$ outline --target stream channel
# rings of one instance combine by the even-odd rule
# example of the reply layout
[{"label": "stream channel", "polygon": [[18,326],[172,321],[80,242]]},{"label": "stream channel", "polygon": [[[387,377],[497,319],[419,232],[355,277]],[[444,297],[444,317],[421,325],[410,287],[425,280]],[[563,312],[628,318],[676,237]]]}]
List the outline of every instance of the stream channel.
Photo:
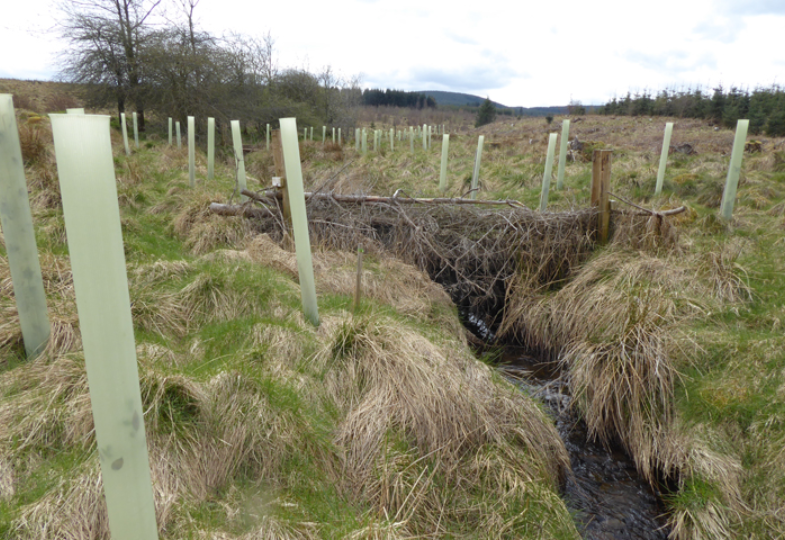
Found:
[{"label": "stream channel", "polygon": [[[576,416],[567,384],[559,376],[552,363],[544,363],[529,355],[522,349],[508,346],[503,348],[499,370],[509,380],[536,399],[540,400],[551,415],[569,454],[572,472],[562,487],[562,495],[568,507],[574,515],[578,529],[586,540],[666,540],[668,535],[662,504],[647,482],[639,475],[632,459],[619,447],[608,448],[590,439],[585,423]],[[493,333],[483,322],[462,312],[463,323],[478,337],[487,343],[493,342]]]}]

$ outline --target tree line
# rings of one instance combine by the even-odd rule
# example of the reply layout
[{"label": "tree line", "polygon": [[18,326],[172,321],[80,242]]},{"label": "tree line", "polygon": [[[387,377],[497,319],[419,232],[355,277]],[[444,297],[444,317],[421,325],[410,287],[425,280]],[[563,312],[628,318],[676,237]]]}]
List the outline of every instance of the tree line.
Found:
[{"label": "tree line", "polygon": [[687,90],[664,90],[654,95],[649,92],[637,93],[633,95],[629,93],[621,99],[614,98],[597,109],[598,114],[613,115],[652,116],[667,116],[705,119],[716,125],[735,128],[738,119],[749,119],[749,132],[756,134],[764,133],[770,136],[785,136],[785,91],[778,84],[767,88],[757,88],[752,91],[732,87],[727,91],[720,85],[709,92],[699,88]]},{"label": "tree line", "polygon": [[139,127],[144,130],[146,114],[152,112],[161,119],[171,117],[185,123],[187,116],[212,117],[226,125],[229,120],[240,120],[246,130],[261,130],[269,123],[275,125],[280,117],[296,117],[302,126],[327,125],[353,127],[354,121],[350,113],[351,107],[360,103],[362,96],[357,79],[345,80],[337,76],[329,66],[316,73],[297,68],[279,68],[275,60],[274,40],[271,35],[251,36],[234,33],[218,36],[200,29],[196,22],[195,13],[199,0],[66,0],[60,5],[63,12],[59,30],[69,45],[61,54],[61,79],[87,86],[87,105],[91,107],[116,107],[118,114],[132,110],[137,112]]},{"label": "tree line", "polygon": [[383,90],[379,89],[367,89],[362,92],[362,104],[369,106],[388,106],[406,108],[419,109],[430,108],[435,109],[438,105],[433,98],[422,93],[390,89]]}]

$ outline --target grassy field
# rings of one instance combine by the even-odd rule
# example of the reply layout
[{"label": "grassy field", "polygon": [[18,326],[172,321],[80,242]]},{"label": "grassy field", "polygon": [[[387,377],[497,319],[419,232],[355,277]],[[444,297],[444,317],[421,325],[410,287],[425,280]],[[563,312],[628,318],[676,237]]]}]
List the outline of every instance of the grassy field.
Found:
[{"label": "grassy field", "polygon": [[[188,189],[186,154],[153,140],[127,159],[114,132],[116,170],[159,526],[163,538],[575,538],[578,534],[557,492],[567,462],[564,447],[540,407],[474,358],[449,297],[420,270],[380,250],[368,253],[365,269],[365,299],[359,313],[352,314],[355,256],[318,245],[314,264],[323,324],[314,329],[301,316],[295,258],[249,220],[209,215],[208,202],[229,202],[233,188],[233,164],[219,162],[217,179],[208,185],[204,154],[197,152],[197,188]],[[663,227],[628,227],[617,219],[612,242],[594,252],[566,281],[536,285],[523,274],[509,283],[500,335],[553,355],[573,391],[578,409],[597,438],[621,442],[646,478],[663,486],[674,538],[775,538],[785,535],[785,257],[785,155],[782,140],[765,140],[762,153],[746,154],[733,222],[716,218],[734,133],[677,118],[672,143],[692,143],[698,155],[671,155],[662,197],[653,197],[664,119],[586,117],[571,126],[581,141],[613,150],[612,191],[616,196],[650,209],[689,207]],[[20,538],[106,538],[107,532],[62,214],[47,122],[28,123],[26,112],[18,117],[26,146],[27,176],[54,335],[46,352],[36,361],[24,360],[4,248],[0,250],[0,534]],[[478,134],[486,135],[480,197],[516,199],[536,209],[549,131],[560,131],[559,118],[550,127],[543,119],[503,120],[476,130],[467,117],[444,115],[451,138],[448,194],[458,196],[468,189]],[[440,137],[429,152],[404,143],[361,157],[350,144],[342,149],[309,142],[301,146],[306,189],[333,177],[337,193],[438,195]],[[551,212],[588,207],[592,164],[579,160],[567,164],[564,190],[551,189]],[[272,158],[262,145],[245,158],[251,190],[270,186]],[[401,111],[364,111],[360,115],[382,129],[412,121]]]}]

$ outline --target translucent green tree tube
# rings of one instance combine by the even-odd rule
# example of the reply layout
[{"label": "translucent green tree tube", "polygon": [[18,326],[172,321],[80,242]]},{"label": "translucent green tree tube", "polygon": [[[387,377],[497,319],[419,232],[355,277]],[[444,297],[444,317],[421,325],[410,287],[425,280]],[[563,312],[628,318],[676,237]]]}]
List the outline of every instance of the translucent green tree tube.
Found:
[{"label": "translucent green tree tube", "polygon": [[178,149],[182,149],[182,142],[181,131],[180,122],[176,120],[175,125],[176,131],[177,145]]},{"label": "translucent green tree tube", "polygon": [[476,152],[475,164],[473,172],[471,187],[471,199],[476,199],[478,190],[479,178],[479,174],[481,162],[482,153],[484,141],[484,136],[480,135],[478,140],[478,144]]},{"label": "translucent green tree tube", "polygon": [[657,179],[655,189],[655,196],[660,195],[662,190],[669,152],[670,144],[673,128],[673,123],[670,122],[666,123],[662,149],[659,163]]},{"label": "translucent green tree tube", "polygon": [[173,138],[172,129],[172,119],[170,116],[168,119],[168,145],[171,146],[172,144],[172,136]]},{"label": "translucent green tree tube", "polygon": [[449,134],[443,134],[442,154],[441,159],[440,182],[439,187],[440,191],[444,192],[447,187],[447,169],[448,163],[449,141]]},{"label": "translucent green tree tube", "polygon": [[424,123],[422,129],[422,142],[423,150],[427,150],[427,127]]},{"label": "translucent green tree tube", "polygon": [[562,130],[561,134],[558,166],[557,179],[557,189],[559,190],[563,189],[564,178],[566,163],[567,148],[569,140],[569,134],[570,120],[564,119],[562,125]]},{"label": "translucent green tree tube", "polygon": [[2,228],[20,324],[27,357],[32,359],[40,354],[46,345],[50,332],[46,301],[26,183],[18,129],[11,94],[0,94],[0,224]]},{"label": "translucent green tree tube", "polygon": [[310,140],[313,141],[313,127],[310,127]]},{"label": "translucent green tree tube", "polygon": [[66,111],[67,114],[85,114],[85,112],[84,108],[67,108]]},{"label": "translucent green tree tube", "polygon": [[307,139],[307,128],[303,128],[303,141],[304,143]]},{"label": "translucent green tree tube", "polygon": [[552,169],[554,158],[556,143],[558,135],[552,132],[549,136],[549,140],[546,158],[545,168],[541,190],[540,211],[545,211],[547,207],[548,201],[549,189],[552,177]]},{"label": "translucent green tree tube", "polygon": [[51,115],[55,151],[70,258],[101,471],[112,540],[157,540],[157,528],[146,440],[125,261],[109,128],[109,116]]},{"label": "translucent green tree tube", "polygon": [[131,153],[129,144],[128,139],[126,119],[125,113],[121,113],[121,126],[123,138],[124,148],[126,154],[128,157]]},{"label": "translucent green tree tube", "polygon": [[319,318],[307,217],[305,203],[299,148],[297,141],[296,118],[280,118],[282,147],[286,176],[286,187],[289,197],[295,243],[296,254],[303,307],[306,318],[315,326],[319,326]]},{"label": "translucent green tree tube", "polygon": [[367,154],[368,150],[367,133],[367,131],[364,127],[362,130],[362,152],[364,155]]},{"label": "translucent green tree tube", "polygon": [[[236,163],[236,172],[237,188],[240,193],[246,189],[246,175],[244,163],[244,158],[239,120],[233,120],[230,122],[233,141],[233,147]],[[240,195],[240,200],[244,202],[249,199],[244,195]],[[297,131],[294,134],[295,143],[298,140]]]},{"label": "translucent green tree tube", "polygon": [[326,126],[323,126],[322,130],[322,134],[323,144],[325,144],[326,140]]},{"label": "translucent green tree tube", "polygon": [[334,126],[332,129],[332,143],[334,144],[336,141],[336,130]]},{"label": "translucent green tree tube", "polygon": [[189,170],[189,183],[191,187],[195,187],[195,118],[192,116],[188,116],[187,119],[188,152]]},{"label": "translucent green tree tube", "polygon": [[432,148],[432,144],[433,126],[428,126],[428,149],[430,149]]},{"label": "translucent green tree tube", "polygon": [[414,129],[411,125],[409,131],[409,135],[410,149],[411,153],[414,153]]},{"label": "translucent green tree tube", "polygon": [[337,142],[339,145],[343,144],[341,143],[342,135],[341,128],[338,128],[337,135]]},{"label": "translucent green tree tube", "polygon": [[360,129],[356,127],[355,132],[355,150],[359,152],[360,148]]},{"label": "translucent green tree tube", "polygon": [[266,124],[266,150],[268,150],[269,152],[270,146],[270,123]]},{"label": "translucent green tree tube", "polygon": [[211,117],[208,118],[207,133],[207,179],[214,179],[215,146],[215,119]]},{"label": "translucent green tree tube", "polygon": [[135,148],[139,150],[139,137],[138,130],[137,113],[133,111],[132,116],[133,130],[134,134]]},{"label": "translucent green tree tube", "polygon": [[394,151],[394,139],[395,141],[394,134],[394,128],[392,128],[391,127],[389,136],[390,142],[390,150],[393,151]]},{"label": "translucent green tree tube", "polygon": [[732,216],[741,169],[742,161],[749,123],[748,119],[738,120],[729,168],[721,205],[721,214],[724,219],[731,220]]}]

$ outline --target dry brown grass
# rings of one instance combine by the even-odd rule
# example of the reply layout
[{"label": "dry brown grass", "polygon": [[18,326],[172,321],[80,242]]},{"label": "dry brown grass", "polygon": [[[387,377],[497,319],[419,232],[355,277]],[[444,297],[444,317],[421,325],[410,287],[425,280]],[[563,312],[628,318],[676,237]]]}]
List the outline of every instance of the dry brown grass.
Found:
[{"label": "dry brown grass", "polygon": [[744,283],[736,271],[731,273],[725,265],[707,267],[694,261],[690,264],[678,255],[661,258],[643,254],[609,249],[585,265],[570,283],[553,295],[543,296],[524,287],[514,292],[506,313],[502,333],[519,338],[530,348],[556,354],[568,377],[573,394],[592,434],[605,441],[611,441],[618,437],[633,457],[642,473],[654,483],[659,470],[669,475],[683,469],[690,461],[670,440],[677,435],[674,428],[673,389],[678,373],[674,357],[679,325],[692,318],[702,316],[718,306],[720,301],[741,300]]},{"label": "dry brown grass", "polygon": [[[319,332],[326,332],[325,346],[314,359],[325,374],[325,390],[345,416],[338,428],[335,441],[341,451],[343,466],[341,476],[344,487],[356,497],[372,501],[380,517],[388,516],[394,522],[412,522],[407,528],[413,534],[433,533],[445,515],[480,515],[471,506],[465,489],[480,483],[493,489],[502,508],[508,500],[523,497],[531,481],[557,482],[566,472],[567,456],[555,429],[535,405],[512,387],[498,386],[489,368],[452,349],[448,342],[439,347],[416,333],[377,316],[372,319],[325,320]],[[400,448],[401,439],[409,442],[408,451]],[[491,529],[501,535],[499,524]]]},{"label": "dry brown grass", "polygon": [[211,192],[205,192],[189,197],[185,195],[179,206],[179,210],[173,221],[173,229],[176,234],[185,241],[186,246],[196,255],[203,254],[213,250],[217,247],[224,247],[243,248],[253,231],[253,227],[250,221],[240,217],[223,217],[209,213],[209,204],[223,197]]}]

